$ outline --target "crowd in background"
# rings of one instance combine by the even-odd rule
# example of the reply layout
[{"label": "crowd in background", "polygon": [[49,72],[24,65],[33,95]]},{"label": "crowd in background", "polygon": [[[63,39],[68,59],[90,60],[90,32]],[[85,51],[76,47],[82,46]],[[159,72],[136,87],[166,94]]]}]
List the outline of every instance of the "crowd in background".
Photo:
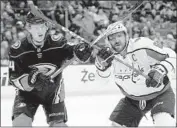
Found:
[{"label": "crowd in background", "polygon": [[[133,7],[136,1],[101,1],[93,0],[71,1],[56,1],[52,0],[42,1],[33,0],[35,5],[42,10],[45,15],[55,21],[59,24],[68,28],[72,31],[89,41],[95,40],[100,34],[104,32],[108,25],[117,21],[127,14],[129,9]],[[176,32],[177,14],[177,2],[173,1],[167,1],[147,1],[138,9],[133,13],[131,18],[130,18],[125,21],[125,25],[129,28],[130,37],[134,37],[145,36],[157,41],[162,44],[172,49],[177,53],[176,46],[176,40],[177,36]],[[28,33],[24,28],[25,24],[25,18],[29,10],[29,7],[26,0],[12,1],[5,0],[1,2],[1,59],[7,58],[8,56],[5,49],[12,45],[16,41],[24,39]],[[73,41],[74,39],[68,34],[65,33],[68,39]]]}]

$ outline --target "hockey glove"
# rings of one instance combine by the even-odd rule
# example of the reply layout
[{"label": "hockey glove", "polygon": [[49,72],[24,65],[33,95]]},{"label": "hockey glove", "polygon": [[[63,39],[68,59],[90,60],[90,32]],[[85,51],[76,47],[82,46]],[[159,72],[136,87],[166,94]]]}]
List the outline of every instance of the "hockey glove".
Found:
[{"label": "hockey glove", "polygon": [[44,75],[36,69],[34,69],[29,73],[28,80],[28,84],[32,87],[33,87],[38,91],[42,91],[43,87],[48,85],[52,85],[53,84],[50,80],[49,77]]},{"label": "hockey glove", "polygon": [[85,62],[90,58],[92,51],[92,49],[89,44],[85,43],[80,43],[82,44],[77,44],[74,48],[74,55],[80,60],[78,61]]},{"label": "hockey glove", "polygon": [[148,74],[149,77],[150,78],[146,79],[146,83],[147,87],[152,87],[157,88],[161,86],[163,83],[165,86],[169,83],[169,79],[167,75],[167,71],[165,67],[159,64],[160,65],[154,65]]},{"label": "hockey glove", "polygon": [[98,52],[98,53],[96,57],[95,64],[98,69],[102,71],[104,71],[111,66],[112,62],[114,58],[113,53],[109,47],[107,47],[102,49]]}]

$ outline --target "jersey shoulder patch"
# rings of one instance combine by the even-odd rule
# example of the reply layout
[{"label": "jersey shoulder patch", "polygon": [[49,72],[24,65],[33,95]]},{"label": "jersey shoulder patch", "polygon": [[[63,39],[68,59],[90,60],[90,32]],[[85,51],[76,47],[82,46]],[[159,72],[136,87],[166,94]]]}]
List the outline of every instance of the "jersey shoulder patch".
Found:
[{"label": "jersey shoulder patch", "polygon": [[19,40],[17,40],[11,47],[14,49],[18,49],[21,45],[21,41]]},{"label": "jersey shoulder patch", "polygon": [[163,47],[163,46],[159,41],[155,41],[154,40],[153,45],[162,49]]},{"label": "jersey shoulder patch", "polygon": [[33,49],[31,49],[30,45],[31,45],[28,41],[26,37],[25,39],[24,39],[20,41],[20,39],[17,43],[16,41],[12,46],[11,44],[10,51],[10,56],[12,57],[16,57],[24,53],[31,51],[33,51]]},{"label": "jersey shoulder patch", "polygon": [[56,34],[52,34],[51,37],[52,41],[59,41],[63,39],[61,38],[64,38],[62,34],[60,33]]},{"label": "jersey shoulder patch", "polygon": [[50,36],[50,43],[52,47],[63,47],[67,42],[66,38],[64,37],[62,33],[54,33],[56,34],[52,34],[48,35]]}]

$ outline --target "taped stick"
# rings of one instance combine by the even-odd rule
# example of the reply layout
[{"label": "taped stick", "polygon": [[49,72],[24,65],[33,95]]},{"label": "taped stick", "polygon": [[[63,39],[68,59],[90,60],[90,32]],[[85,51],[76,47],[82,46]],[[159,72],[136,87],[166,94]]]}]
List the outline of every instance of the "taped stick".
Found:
[{"label": "taped stick", "polygon": [[114,24],[112,28],[112,29],[108,30],[107,30],[102,34],[98,36],[96,40],[92,43],[91,42],[91,46],[95,45],[95,44],[105,36],[106,36],[106,34],[110,31],[117,26],[117,24],[124,21],[132,15],[132,13],[133,13],[142,5],[144,1],[138,1],[138,4],[137,2],[135,6],[134,6],[128,11],[129,13],[121,18],[120,19],[120,20],[114,23],[112,24]]},{"label": "taped stick", "polygon": [[[77,57],[73,57],[73,58],[64,64],[63,65],[62,67],[53,74],[51,75],[51,79],[55,78],[58,74],[59,74],[68,66],[73,63],[74,60],[75,62],[76,58]],[[125,65],[131,69],[136,72],[140,75],[147,79],[150,77],[148,76],[142,72],[135,68],[129,64],[124,62],[120,59],[116,57],[114,59],[121,63]],[[93,47],[96,49],[100,50],[101,48],[95,45]],[[114,53],[113,56],[115,56]],[[110,57],[112,57],[111,55]]]},{"label": "taped stick", "polygon": [[[58,24],[50,19],[44,15],[41,11],[37,10],[32,1],[31,3],[29,3],[30,8],[32,13],[35,15],[36,15],[41,18],[48,22],[52,23],[53,24],[60,29],[61,29],[65,32],[67,32],[76,38],[77,38],[85,42],[90,44],[90,42],[89,42],[83,38],[66,28]],[[68,66],[73,63],[76,59],[76,57],[73,57],[72,59],[63,64],[64,65],[53,74],[51,75],[51,79],[55,78],[58,74],[59,74]],[[93,47],[99,50],[102,49],[95,45],[100,39],[101,39],[119,23],[121,21],[117,21],[111,30],[108,30],[106,31],[102,34],[92,43],[91,42],[91,47]],[[129,18],[130,15],[138,8],[143,4],[143,1],[139,1],[134,7],[130,9],[128,14],[127,15],[123,17],[121,22],[128,18]],[[130,65],[126,63],[125,63],[121,60],[120,59],[115,57],[116,60],[123,64],[132,69],[138,73],[146,78],[146,79],[149,78],[148,76],[136,69]]]},{"label": "taped stick", "polygon": [[65,27],[61,26],[63,25],[58,24],[54,21],[44,15],[40,10],[35,7],[33,3],[30,2],[29,5],[32,13],[37,16],[46,21],[47,22],[48,22],[54,25],[58,28],[62,30],[67,33],[68,33],[74,37],[79,39],[87,43],[90,43],[88,41],[81,37],[76,34]]},{"label": "taped stick", "polygon": [[[135,12],[143,3],[143,1],[138,1],[138,2],[134,7],[130,9],[128,14],[121,19],[124,20],[125,20],[131,16],[133,12]],[[146,78],[146,79],[149,78],[148,76],[136,69],[130,65],[126,63],[125,63],[121,60],[120,59],[115,57],[116,60],[123,64],[132,69],[138,73]],[[107,34],[107,33],[112,30],[107,31],[109,30],[106,31],[98,37],[95,41],[91,43],[91,47],[93,47],[99,50],[102,49],[95,45],[95,44]],[[77,59],[76,58],[75,56],[74,58],[70,60],[70,61],[64,64],[62,70],[58,69],[60,70],[56,72],[50,77],[52,78],[56,77],[59,73],[61,73],[64,68],[68,66],[71,64],[72,64],[73,61]],[[115,27],[116,27],[116,26],[120,21],[115,22],[117,23],[113,23],[115,24],[112,29]],[[89,43],[88,41],[85,42]]]}]

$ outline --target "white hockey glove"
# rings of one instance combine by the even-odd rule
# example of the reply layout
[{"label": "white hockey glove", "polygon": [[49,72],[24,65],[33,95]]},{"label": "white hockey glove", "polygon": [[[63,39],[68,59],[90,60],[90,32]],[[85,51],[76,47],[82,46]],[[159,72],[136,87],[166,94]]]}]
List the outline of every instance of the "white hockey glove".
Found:
[{"label": "white hockey glove", "polygon": [[92,49],[89,44],[85,43],[79,43],[81,44],[77,44],[74,48],[74,55],[80,60],[78,61],[85,62],[88,60],[90,59],[88,58],[90,58],[92,53]]},{"label": "white hockey glove", "polygon": [[96,57],[95,64],[95,65],[99,70],[104,71],[111,66],[112,62],[114,58],[114,57],[113,53],[109,47],[108,47],[101,49],[98,53]]},{"label": "white hockey glove", "polygon": [[146,83],[147,87],[152,87],[157,88],[161,86],[163,83],[165,86],[169,83],[169,79],[167,75],[168,72],[164,66],[160,64],[157,64],[153,66],[152,67],[149,73],[148,72],[149,79],[146,79]]}]

